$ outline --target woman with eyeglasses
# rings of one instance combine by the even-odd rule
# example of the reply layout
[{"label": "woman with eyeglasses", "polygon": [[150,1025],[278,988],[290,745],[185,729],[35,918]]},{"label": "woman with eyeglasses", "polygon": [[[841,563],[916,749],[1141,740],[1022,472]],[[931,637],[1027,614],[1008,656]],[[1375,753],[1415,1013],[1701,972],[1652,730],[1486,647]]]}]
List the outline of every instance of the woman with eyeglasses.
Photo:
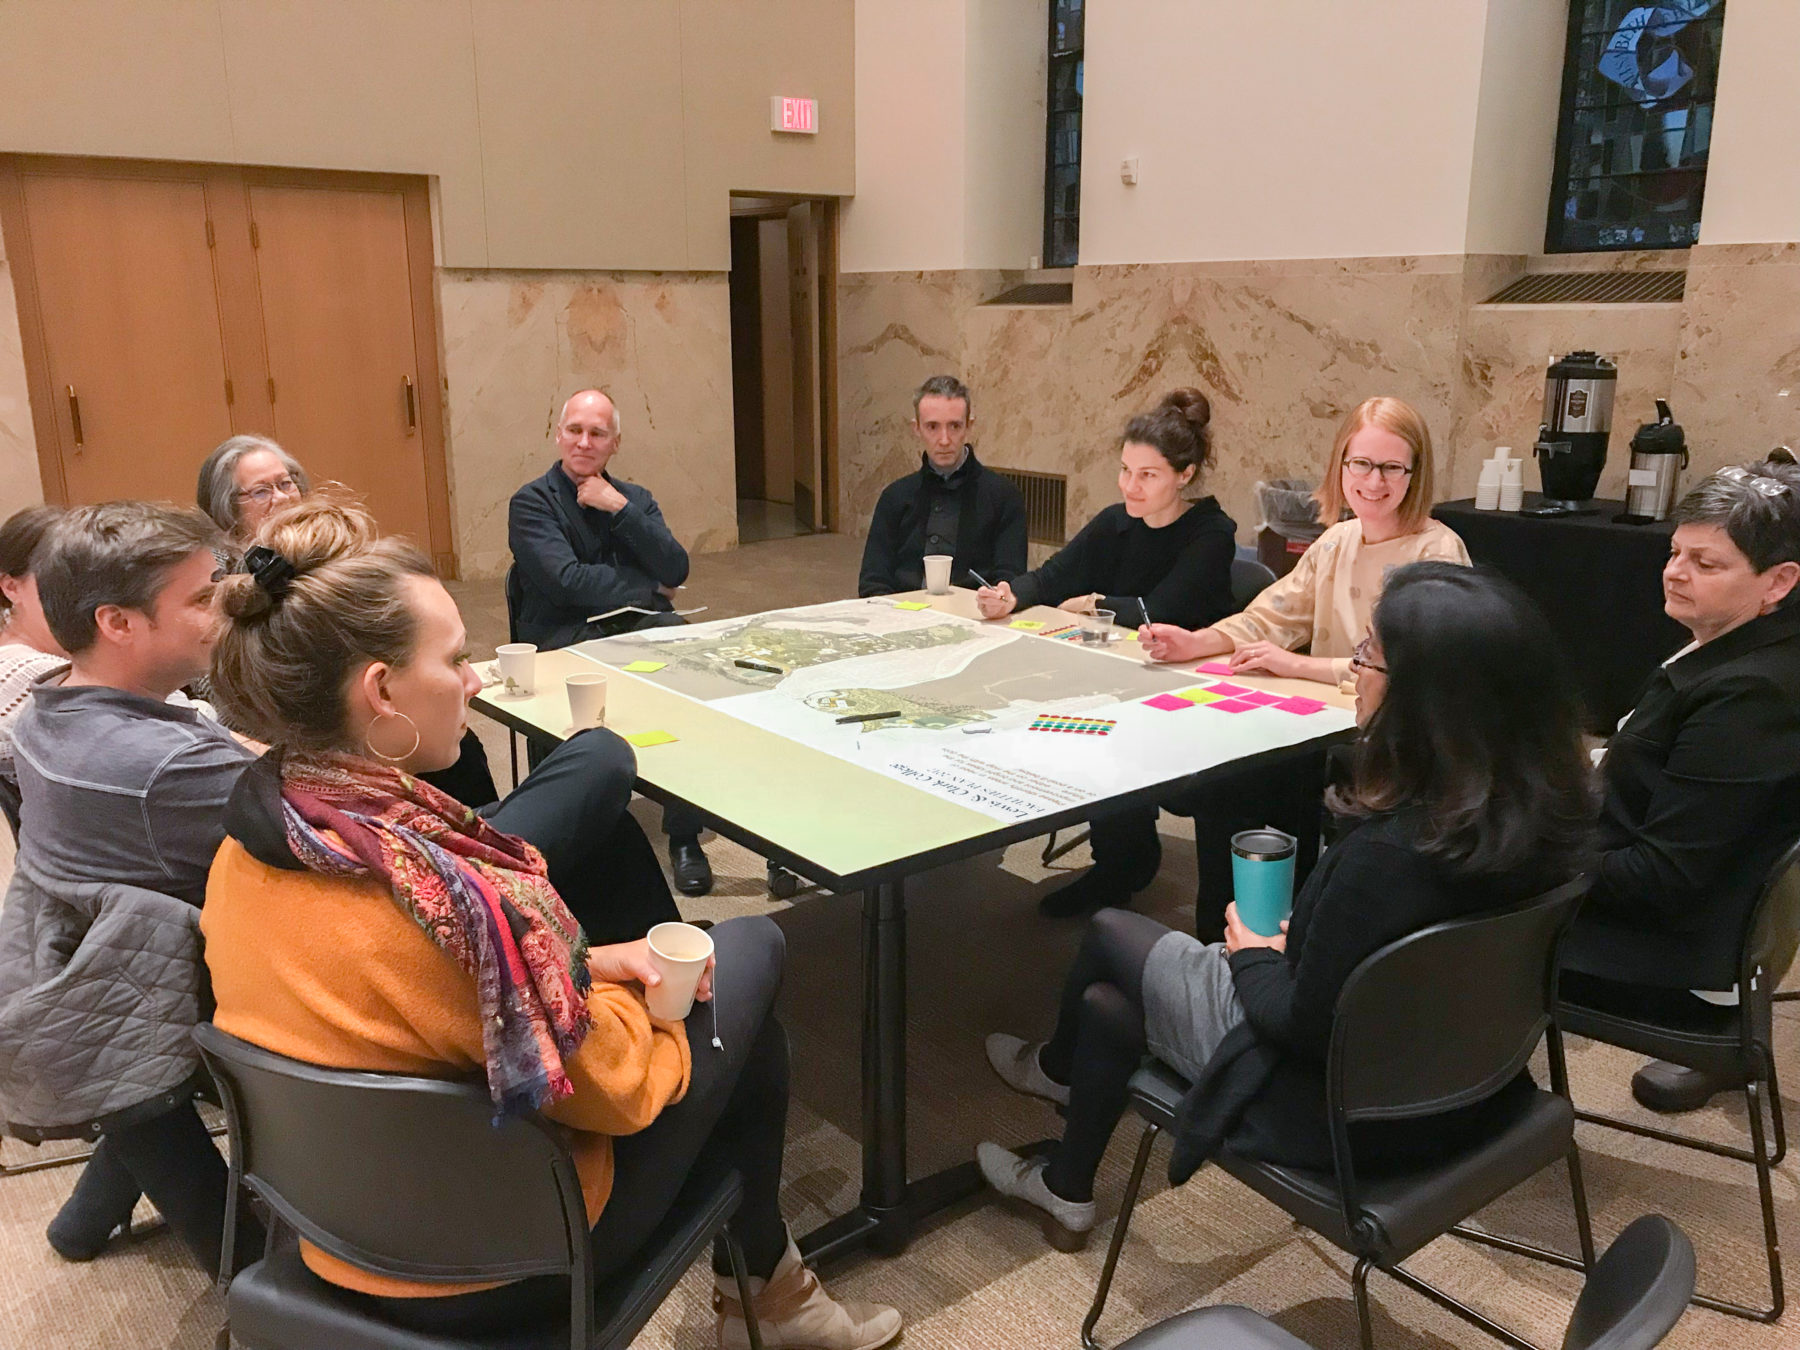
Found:
[{"label": "woman with eyeglasses", "polygon": [[308,475],[297,460],[272,439],[251,433],[231,436],[210,452],[200,467],[196,491],[197,505],[239,546],[247,542],[267,516],[311,491]]},{"label": "woman with eyeglasses", "polygon": [[[978,1147],[979,1168],[993,1190],[1023,1206],[1061,1250],[1081,1247],[1095,1222],[1094,1177],[1128,1099],[1128,1083],[1148,1052],[1197,1085],[1184,1104],[1175,1166],[1188,1172],[1222,1141],[1237,1155],[1313,1171],[1332,1168],[1324,1073],[1339,995],[1358,964],[1390,942],[1446,920],[1527,900],[1570,879],[1583,865],[1591,830],[1589,778],[1571,684],[1546,621],[1517,588],[1500,577],[1440,561],[1398,568],[1374,609],[1371,643],[1357,656],[1357,737],[1349,781],[1324,799],[1347,828],[1295,897],[1291,917],[1275,935],[1259,935],[1228,909],[1224,941],[1207,944],[1129,911],[1107,909],[1091,922],[1063,988],[1052,1032],[1045,1042],[994,1033],[985,1043],[990,1064],[1009,1088],[1063,1106],[1067,1125],[1049,1153],[1027,1157],[990,1141]],[[1524,1082],[1517,1078],[1485,1099],[1422,1119],[1351,1126],[1358,1177],[1419,1167],[1478,1142],[1507,1117]]]},{"label": "woman with eyeglasses", "polygon": [[1260,594],[1245,610],[1195,632],[1156,622],[1139,631],[1146,653],[1158,661],[1181,662],[1228,654],[1233,670],[1341,684],[1350,677],[1350,652],[1368,631],[1370,615],[1385,576],[1394,567],[1425,559],[1469,564],[1469,557],[1460,537],[1430,515],[1434,495],[1430,433],[1422,414],[1402,400],[1380,396],[1361,403],[1340,425],[1317,497],[1326,531],[1301,556],[1293,571]]},{"label": "woman with eyeglasses", "polygon": [[[1658,669],[1607,745],[1601,764],[1600,866],[1563,952],[1562,995],[1582,1005],[1684,1027],[1719,1015],[1709,1004],[1734,1003],[1745,930],[1767,874],[1781,853],[1800,837],[1800,469],[1789,452],[1777,451],[1764,461],[1722,469],[1698,483],[1678,504],[1663,582],[1666,613],[1689,630],[1693,640]],[[1741,1083],[1653,1060],[1633,1077],[1633,1094],[1645,1107],[1666,1112],[1698,1109],[1717,1092]]]}]

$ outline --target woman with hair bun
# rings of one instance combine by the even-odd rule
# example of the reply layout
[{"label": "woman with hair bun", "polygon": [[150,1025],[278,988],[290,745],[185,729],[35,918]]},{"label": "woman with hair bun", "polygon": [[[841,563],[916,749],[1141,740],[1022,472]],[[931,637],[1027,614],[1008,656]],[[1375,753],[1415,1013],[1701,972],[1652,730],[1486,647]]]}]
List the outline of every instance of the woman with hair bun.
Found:
[{"label": "woman with hair bun", "polygon": [[1211,495],[1189,502],[1182,495],[1212,461],[1209,401],[1198,389],[1180,388],[1169,393],[1153,411],[1131,418],[1121,439],[1119,486],[1122,501],[1102,510],[1065,547],[1034,571],[976,592],[982,617],[995,620],[1032,605],[1049,604],[1077,613],[1111,610],[1118,625],[1134,628],[1149,622],[1200,629],[1231,612],[1230,564],[1235,550],[1235,525]]}]

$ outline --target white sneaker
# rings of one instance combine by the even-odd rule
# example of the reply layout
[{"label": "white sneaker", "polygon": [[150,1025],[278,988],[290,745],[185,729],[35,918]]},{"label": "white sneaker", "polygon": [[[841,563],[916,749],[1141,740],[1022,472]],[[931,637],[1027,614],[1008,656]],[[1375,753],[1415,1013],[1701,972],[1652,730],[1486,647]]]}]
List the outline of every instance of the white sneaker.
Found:
[{"label": "white sneaker", "polygon": [[[903,1328],[900,1311],[880,1304],[835,1301],[824,1290],[816,1274],[806,1267],[790,1236],[786,1251],[768,1281],[752,1277],[749,1283],[761,1341],[766,1350],[876,1350],[894,1340]],[[716,1333],[719,1350],[749,1350],[750,1343],[735,1279],[715,1274]]]},{"label": "white sneaker", "polygon": [[977,1150],[978,1165],[989,1185],[1000,1194],[1035,1209],[1046,1239],[1060,1251],[1071,1252],[1083,1249],[1095,1223],[1095,1202],[1078,1203],[1065,1200],[1050,1191],[1044,1179],[1045,1158],[1026,1159],[995,1143],[981,1142]]},{"label": "white sneaker", "polygon": [[995,1032],[986,1038],[985,1047],[989,1063],[1001,1080],[1015,1091],[1066,1106],[1070,1099],[1070,1088],[1049,1078],[1042,1069],[1039,1055],[1046,1042],[1028,1042],[1018,1037]]}]

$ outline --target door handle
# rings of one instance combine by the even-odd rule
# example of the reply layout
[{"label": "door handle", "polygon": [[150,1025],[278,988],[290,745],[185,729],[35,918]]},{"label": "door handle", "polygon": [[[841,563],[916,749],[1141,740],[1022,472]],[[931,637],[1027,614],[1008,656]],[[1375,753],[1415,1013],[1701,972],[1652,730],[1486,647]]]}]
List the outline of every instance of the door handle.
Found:
[{"label": "door handle", "polygon": [[79,400],[74,388],[72,384],[66,386],[73,435],[74,446],[78,451],[82,448],[84,439]]},{"label": "door handle", "polygon": [[406,423],[409,435],[417,428],[417,403],[414,385],[410,376],[403,376],[403,386],[406,414]]}]

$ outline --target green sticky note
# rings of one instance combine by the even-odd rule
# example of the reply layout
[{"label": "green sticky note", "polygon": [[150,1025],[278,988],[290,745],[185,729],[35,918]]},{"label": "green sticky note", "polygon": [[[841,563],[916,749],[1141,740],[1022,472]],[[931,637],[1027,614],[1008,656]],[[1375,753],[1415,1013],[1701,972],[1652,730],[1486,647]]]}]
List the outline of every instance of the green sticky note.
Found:
[{"label": "green sticky note", "polygon": [[1178,691],[1176,696],[1197,704],[1203,704],[1222,701],[1225,696],[1213,693],[1204,688],[1196,687]]},{"label": "green sticky note", "polygon": [[635,747],[646,748],[676,742],[679,738],[661,729],[624,735],[624,739]]},{"label": "green sticky note", "polygon": [[623,671],[630,673],[652,673],[665,668],[666,663],[646,660],[636,660],[622,667]]},{"label": "green sticky note", "polygon": [[1044,627],[1044,623],[1040,621],[1022,619],[1014,621],[1010,624],[1010,628],[1031,631],[1039,630]]},{"label": "green sticky note", "polygon": [[930,609],[930,602],[905,601],[903,602],[896,602],[894,607],[902,610],[919,611]]}]

